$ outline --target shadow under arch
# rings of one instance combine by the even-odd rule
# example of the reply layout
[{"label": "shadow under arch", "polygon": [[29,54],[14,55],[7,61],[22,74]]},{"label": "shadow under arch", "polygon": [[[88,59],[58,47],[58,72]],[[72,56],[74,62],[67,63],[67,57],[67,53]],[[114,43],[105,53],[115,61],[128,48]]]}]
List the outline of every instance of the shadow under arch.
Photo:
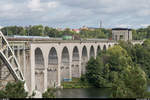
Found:
[{"label": "shadow under arch", "polygon": [[104,51],[106,51],[106,45],[104,45],[103,48]]},{"label": "shadow under arch", "polygon": [[44,65],[44,59],[42,51],[39,47],[35,49],[35,90],[42,92],[44,91],[44,68],[45,70]]},{"label": "shadow under arch", "polygon": [[49,52],[48,58],[48,62],[47,77],[47,85],[48,89],[50,87],[55,87],[58,82],[58,58],[56,49],[53,47],[52,47]]},{"label": "shadow under arch", "polygon": [[60,69],[61,75],[61,81],[63,81],[67,79],[68,81],[69,77],[69,68],[70,70],[69,65],[70,62],[68,61],[70,61],[68,48],[65,46],[62,51],[61,60],[61,65]]},{"label": "shadow under arch", "polygon": [[89,58],[94,57],[95,57],[95,53],[93,45],[92,47],[91,45],[90,50]]},{"label": "shadow under arch", "polygon": [[72,69],[72,77],[76,77],[76,78],[80,77],[79,74],[79,51],[77,46],[76,45],[73,49],[73,51],[72,55],[73,53],[72,58],[72,67],[71,65]]},{"label": "shadow under arch", "polygon": [[97,51],[97,56],[101,51],[101,49],[99,45],[98,44]]},{"label": "shadow under arch", "polygon": [[85,74],[86,70],[86,64],[88,61],[88,54],[86,46],[85,45],[82,49],[82,53],[81,66],[81,74]]}]

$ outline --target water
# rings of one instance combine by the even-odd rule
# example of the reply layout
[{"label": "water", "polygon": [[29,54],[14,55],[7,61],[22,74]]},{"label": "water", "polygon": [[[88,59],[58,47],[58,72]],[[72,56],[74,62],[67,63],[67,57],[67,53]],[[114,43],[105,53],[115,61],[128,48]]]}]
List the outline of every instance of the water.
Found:
[{"label": "water", "polygon": [[147,91],[150,92],[150,83],[147,88]]},{"label": "water", "polygon": [[89,88],[85,89],[63,89],[57,90],[56,95],[57,98],[109,98],[111,93],[109,88]]},{"label": "water", "polygon": [[[84,89],[80,88],[82,89],[63,89],[57,90],[56,94],[56,98],[110,98],[111,90],[110,88],[90,88]],[[150,85],[148,85],[147,90],[149,93],[150,91]]]}]

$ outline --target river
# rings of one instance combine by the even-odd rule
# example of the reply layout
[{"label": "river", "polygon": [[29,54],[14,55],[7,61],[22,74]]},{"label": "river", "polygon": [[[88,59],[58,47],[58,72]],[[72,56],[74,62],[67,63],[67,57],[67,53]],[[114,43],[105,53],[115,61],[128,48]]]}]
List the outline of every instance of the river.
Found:
[{"label": "river", "polygon": [[109,88],[90,88],[84,89],[80,88],[82,89],[63,89],[57,90],[56,95],[57,98],[109,98],[110,94],[111,93]]},{"label": "river", "polygon": [[[61,89],[57,90],[56,94],[56,98],[109,98],[111,93],[111,89],[109,88],[89,88],[85,89],[81,88],[82,89]],[[147,88],[147,92],[148,90],[150,93],[150,84]]]}]

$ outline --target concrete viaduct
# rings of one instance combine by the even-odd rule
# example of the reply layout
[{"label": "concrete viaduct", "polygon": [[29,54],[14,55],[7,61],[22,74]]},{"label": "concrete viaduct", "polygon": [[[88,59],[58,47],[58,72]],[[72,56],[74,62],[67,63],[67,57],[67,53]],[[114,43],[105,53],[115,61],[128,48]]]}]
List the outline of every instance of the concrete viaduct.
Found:
[{"label": "concrete viaduct", "polygon": [[117,44],[117,42],[113,41],[74,41],[70,40],[66,41],[62,40],[63,41],[33,41],[35,40],[29,41],[26,40],[22,41],[12,40],[8,39],[10,45],[13,49],[15,53],[17,59],[21,66],[22,71],[24,75],[29,91],[37,90],[41,92],[45,91],[48,87],[61,86],[61,82],[65,80],[71,81],[72,77],[80,78],[81,74],[85,74],[86,68],[85,69],[86,64],[90,58],[91,57],[97,58],[96,57],[97,53],[101,50],[105,50]]},{"label": "concrete viaduct", "polygon": [[[86,64],[91,57],[92,57],[96,58],[97,54],[102,50],[105,50],[113,46],[118,43],[116,41],[104,40],[86,40],[82,41],[70,40],[45,40],[25,39],[20,39],[7,38],[8,41],[21,67],[21,70],[25,79],[26,84],[28,89],[31,94],[34,90],[41,92],[41,93],[47,90],[48,87],[57,87],[61,86],[61,82],[65,80],[72,81],[70,80],[74,77],[78,78],[83,74],[85,74],[86,68],[85,69]],[[141,41],[132,41],[133,44],[142,43]],[[5,71],[5,67],[4,66],[1,70],[4,69]],[[8,73],[7,72],[3,74],[4,75]]]}]

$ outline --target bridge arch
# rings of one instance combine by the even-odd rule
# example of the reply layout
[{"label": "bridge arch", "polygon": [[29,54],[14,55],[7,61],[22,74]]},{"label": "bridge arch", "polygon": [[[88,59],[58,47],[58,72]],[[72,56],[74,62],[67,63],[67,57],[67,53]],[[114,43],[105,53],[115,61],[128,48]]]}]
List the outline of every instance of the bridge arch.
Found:
[{"label": "bridge arch", "polygon": [[44,68],[45,70],[44,66],[45,64],[44,63],[44,59],[42,51],[39,47],[35,49],[35,90],[37,90],[41,92],[45,91],[44,90]]},{"label": "bridge arch", "polygon": [[87,61],[88,63],[88,54],[86,46],[85,45],[82,49],[82,53],[81,62],[81,74],[85,74],[86,70],[85,66],[86,68],[86,65]]},{"label": "bridge arch", "polygon": [[70,58],[69,51],[67,47],[65,46],[62,51],[61,58],[61,69],[60,67],[61,75],[61,81],[63,81],[65,79],[69,79],[69,71],[70,67],[69,69]]},{"label": "bridge arch", "polygon": [[111,44],[109,44],[108,47],[109,49],[111,46]]},{"label": "bridge arch", "polygon": [[72,67],[71,65],[72,69],[71,67],[72,71],[72,77],[79,77],[79,50],[77,46],[76,45],[73,49],[72,56]]},{"label": "bridge arch", "polygon": [[35,68],[42,68],[40,67],[44,68],[44,59],[42,51],[40,48],[36,48],[35,51],[35,66],[36,64]]},{"label": "bridge arch", "polygon": [[106,49],[106,45],[105,46],[104,44],[103,49],[105,52],[107,48]]},{"label": "bridge arch", "polygon": [[100,54],[101,49],[99,45],[98,44],[97,51],[97,56],[98,54],[99,52]]},{"label": "bridge arch", "polygon": [[93,45],[90,47],[90,55],[89,53],[90,57],[88,58],[95,57],[95,51]]},{"label": "bridge arch", "polygon": [[57,75],[58,71],[58,57],[56,49],[53,47],[52,47],[49,52],[48,58],[48,62],[47,77],[47,87],[54,87],[58,81],[57,77],[58,79],[58,73]]}]

